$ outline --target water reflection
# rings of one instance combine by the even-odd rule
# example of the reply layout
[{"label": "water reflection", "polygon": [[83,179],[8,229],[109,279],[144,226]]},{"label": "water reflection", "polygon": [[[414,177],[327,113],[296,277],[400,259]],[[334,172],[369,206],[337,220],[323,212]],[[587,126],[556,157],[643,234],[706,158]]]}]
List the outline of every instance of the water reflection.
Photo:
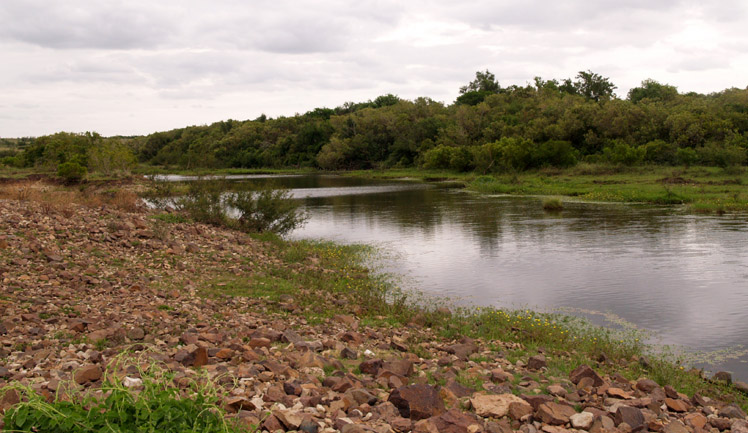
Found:
[{"label": "water reflection", "polygon": [[[723,349],[748,343],[748,315],[742,314],[748,306],[748,225],[746,216],[717,217],[688,215],[678,208],[612,204],[566,203],[562,214],[544,213],[539,198],[487,197],[456,190],[403,182],[381,182],[325,176],[304,176],[271,180],[293,189],[296,196],[302,197],[310,217],[307,225],[291,234],[296,238],[327,238],[342,242],[362,242],[383,245],[396,258],[387,262],[387,270],[408,276],[419,289],[458,300],[486,305],[551,309],[561,307],[610,312],[641,327],[657,332],[664,342],[705,350]],[[741,377],[748,378],[748,368],[742,360],[723,363]],[[267,182],[260,178],[249,182]]]}]

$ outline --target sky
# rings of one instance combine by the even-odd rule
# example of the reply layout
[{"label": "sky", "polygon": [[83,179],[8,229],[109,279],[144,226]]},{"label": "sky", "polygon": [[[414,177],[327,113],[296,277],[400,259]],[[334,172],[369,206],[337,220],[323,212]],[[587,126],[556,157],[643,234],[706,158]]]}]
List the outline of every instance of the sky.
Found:
[{"label": "sky", "polygon": [[545,79],[574,77],[581,70],[592,70],[616,83],[619,97],[648,78],[679,87],[679,91],[714,92],[732,87],[747,88],[748,79],[748,3],[743,0],[712,2],[672,0],[520,0],[411,1],[367,0],[347,1],[183,0],[0,0],[0,137],[38,136],[61,131],[78,132],[95,131],[105,135],[136,135],[229,119],[246,120],[265,114],[271,117],[295,115],[319,107],[336,107],[347,101],[365,101],[390,92],[408,100],[426,96],[450,105],[458,95],[459,87],[471,81],[479,69],[492,71],[502,86],[525,85],[538,75]]}]

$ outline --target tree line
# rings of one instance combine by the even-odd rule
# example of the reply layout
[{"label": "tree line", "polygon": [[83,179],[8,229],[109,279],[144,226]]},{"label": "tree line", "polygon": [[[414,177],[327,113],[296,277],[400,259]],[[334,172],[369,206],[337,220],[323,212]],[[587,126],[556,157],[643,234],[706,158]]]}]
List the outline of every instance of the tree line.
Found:
[{"label": "tree line", "polygon": [[449,106],[426,97],[406,100],[390,94],[362,103],[347,103],[335,108],[317,108],[306,113],[272,119],[265,116],[245,121],[228,120],[201,126],[192,126],[135,137],[102,137],[94,133],[79,134],[59,133],[34,139],[22,153],[1,159],[7,165],[29,166],[74,163],[92,171],[125,169],[136,162],[179,168],[295,168],[310,167],[333,170],[405,167],[439,168],[482,172],[519,171],[547,166],[568,167],[580,161],[626,165],[636,164],[737,166],[745,164],[748,157],[748,89],[733,88],[710,94],[680,93],[676,87],[649,79],[629,91],[624,99],[615,95],[616,86],[607,78],[590,71],[582,71],[573,79],[547,80],[537,77],[528,85],[502,87],[490,71],[478,71],[473,81],[460,88],[460,96]]}]

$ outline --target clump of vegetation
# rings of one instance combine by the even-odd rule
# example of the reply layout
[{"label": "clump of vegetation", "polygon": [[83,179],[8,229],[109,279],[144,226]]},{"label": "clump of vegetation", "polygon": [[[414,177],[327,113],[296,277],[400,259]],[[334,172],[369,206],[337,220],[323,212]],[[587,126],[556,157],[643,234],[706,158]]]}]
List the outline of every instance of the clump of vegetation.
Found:
[{"label": "clump of vegetation", "polygon": [[219,399],[217,389],[209,381],[193,382],[187,390],[174,387],[172,374],[152,366],[149,372],[142,372],[142,385],[132,388],[127,387],[112,374],[106,376],[101,394],[70,393],[65,399],[60,393],[51,403],[29,388],[18,386],[8,387],[0,391],[19,393],[22,401],[6,411],[4,417],[5,429],[9,431],[26,432],[70,433],[99,432],[145,432],[172,433],[193,432],[228,433],[244,431],[226,421],[222,408],[218,407]]},{"label": "clump of vegetation", "polygon": [[556,198],[550,198],[544,200],[542,204],[544,210],[552,212],[558,212],[564,209],[563,203],[560,199]]},{"label": "clump of vegetation", "polygon": [[306,220],[306,216],[300,208],[300,203],[293,199],[289,190],[270,186],[258,189],[234,189],[225,179],[215,178],[206,178],[187,183],[185,194],[176,198],[164,197],[163,193],[174,192],[175,188],[168,186],[158,186],[164,181],[154,181],[156,186],[147,195],[153,204],[159,205],[172,204],[178,210],[187,214],[192,220],[219,226],[225,226],[247,232],[270,232],[283,235],[302,225]]},{"label": "clump of vegetation", "polygon": [[87,169],[83,166],[77,162],[69,161],[63,163],[59,165],[57,171],[57,175],[63,179],[68,183],[76,183],[81,181],[85,177],[87,173]]}]

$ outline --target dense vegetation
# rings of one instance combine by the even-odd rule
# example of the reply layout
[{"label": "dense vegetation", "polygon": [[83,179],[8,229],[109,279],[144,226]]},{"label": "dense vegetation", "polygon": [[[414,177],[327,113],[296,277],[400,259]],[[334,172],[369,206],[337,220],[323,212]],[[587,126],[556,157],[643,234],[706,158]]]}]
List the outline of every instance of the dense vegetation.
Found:
[{"label": "dense vegetation", "polygon": [[746,164],[748,145],[748,89],[728,89],[713,94],[679,93],[675,87],[648,79],[629,91],[626,99],[617,98],[610,80],[590,71],[579,73],[574,80],[544,80],[538,77],[529,85],[501,87],[494,75],[488,71],[476,73],[476,79],[460,89],[460,95],[451,106],[424,97],[411,101],[386,94],[366,103],[348,103],[334,109],[320,108],[295,116],[270,119],[265,116],[245,121],[228,120],[202,126],[194,126],[129,138],[103,138],[94,133],[79,134],[61,133],[41,137],[26,145],[24,153],[4,156],[3,163],[18,166],[53,166],[70,161],[92,172],[112,172],[129,168],[136,162],[178,168],[294,168],[349,169],[421,167],[480,172],[513,172],[548,166],[568,167],[580,161],[610,163],[618,165],[704,165],[728,168]]}]

